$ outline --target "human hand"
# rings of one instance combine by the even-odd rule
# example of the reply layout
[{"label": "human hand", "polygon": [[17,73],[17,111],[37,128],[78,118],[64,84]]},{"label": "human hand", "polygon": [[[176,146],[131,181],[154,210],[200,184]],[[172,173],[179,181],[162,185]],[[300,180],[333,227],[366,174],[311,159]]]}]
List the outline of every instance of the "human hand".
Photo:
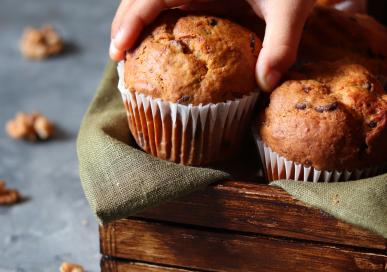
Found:
[{"label": "human hand", "polygon": [[[251,8],[257,15],[265,20],[266,24],[265,36],[263,40],[263,46],[258,58],[256,68],[256,78],[259,85],[263,90],[268,91],[272,90],[278,83],[281,77],[295,61],[298,47],[303,27],[306,20],[315,2],[314,0],[246,0]],[[120,60],[124,58],[124,52],[133,46],[142,29],[153,21],[162,10],[186,5],[201,9],[205,7],[212,9],[215,7],[221,8],[228,7],[235,5],[240,6],[242,1],[238,0],[213,0],[122,0],[112,24],[110,51],[111,58],[115,60]]]}]

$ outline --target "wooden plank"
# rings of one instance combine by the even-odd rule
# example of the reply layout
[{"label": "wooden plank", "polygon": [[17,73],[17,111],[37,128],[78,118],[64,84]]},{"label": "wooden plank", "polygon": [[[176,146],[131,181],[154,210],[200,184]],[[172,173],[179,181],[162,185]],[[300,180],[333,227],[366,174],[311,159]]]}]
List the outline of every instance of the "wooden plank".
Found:
[{"label": "wooden plank", "polygon": [[337,271],[386,271],[387,256],[383,254],[368,253],[314,243],[303,243],[294,241],[254,235],[242,235],[225,232],[217,232],[157,223],[134,220],[130,220],[129,226],[127,222],[119,221],[109,224],[109,227],[101,227],[100,234],[104,242],[101,247],[103,255],[152,263],[158,263],[178,267],[187,267],[200,270],[221,271],[326,271],[332,272]]},{"label": "wooden plank", "polygon": [[207,189],[145,211],[136,216],[136,217],[168,222],[172,222],[214,228],[292,238],[337,244],[385,250],[387,244],[384,238],[367,230],[345,223],[317,209],[309,207],[292,197],[281,189],[264,184],[244,182],[234,182],[230,181],[207,188]]},{"label": "wooden plank", "polygon": [[101,263],[101,272],[125,272],[129,271],[134,272],[193,272],[198,270],[189,270],[177,268],[163,266],[131,261],[125,261],[109,258],[102,258]]}]

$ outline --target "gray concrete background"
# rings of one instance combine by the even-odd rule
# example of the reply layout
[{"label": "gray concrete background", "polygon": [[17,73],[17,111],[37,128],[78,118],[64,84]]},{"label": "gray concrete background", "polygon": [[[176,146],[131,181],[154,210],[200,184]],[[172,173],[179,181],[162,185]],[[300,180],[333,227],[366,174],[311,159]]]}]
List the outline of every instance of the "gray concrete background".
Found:
[{"label": "gray concrete background", "polygon": [[[75,143],[78,129],[83,115],[92,97],[100,79],[108,56],[109,33],[111,20],[119,1],[93,0],[0,0],[0,179],[6,180],[9,187],[18,189],[27,200],[21,204],[10,207],[0,207],[0,272],[17,271],[58,271],[61,261],[69,261],[82,264],[89,271],[99,271],[99,247],[97,224],[84,197],[79,180]],[[72,49],[62,56],[41,62],[27,61],[21,57],[18,48],[18,43],[24,27],[28,25],[39,26],[45,23],[53,24],[68,42],[73,44]],[[32,111],[37,110],[45,114],[60,127],[58,139],[45,143],[32,144],[10,140],[6,135],[3,128],[6,121],[18,111]]]}]

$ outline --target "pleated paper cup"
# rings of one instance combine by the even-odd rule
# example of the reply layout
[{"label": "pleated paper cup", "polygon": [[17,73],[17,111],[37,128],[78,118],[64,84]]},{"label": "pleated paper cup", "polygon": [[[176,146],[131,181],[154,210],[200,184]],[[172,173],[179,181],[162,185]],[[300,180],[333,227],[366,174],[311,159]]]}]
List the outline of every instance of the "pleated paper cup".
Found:
[{"label": "pleated paper cup", "polygon": [[205,165],[229,158],[239,147],[242,139],[249,126],[251,115],[259,93],[255,92],[236,100],[219,103],[194,106],[168,102],[128,90],[124,83],[124,61],[118,64],[119,81],[118,86],[126,109],[130,131],[137,143],[144,151],[162,159],[189,165]]},{"label": "pleated paper cup", "polygon": [[312,167],[289,160],[274,151],[262,141],[255,127],[253,127],[253,133],[262,163],[264,169],[265,175],[269,181],[284,179],[308,182],[336,182],[354,180],[370,177],[383,173],[387,170],[387,165],[386,163],[382,165],[370,167],[365,169],[348,170],[336,171],[338,170],[330,171],[319,170]]}]

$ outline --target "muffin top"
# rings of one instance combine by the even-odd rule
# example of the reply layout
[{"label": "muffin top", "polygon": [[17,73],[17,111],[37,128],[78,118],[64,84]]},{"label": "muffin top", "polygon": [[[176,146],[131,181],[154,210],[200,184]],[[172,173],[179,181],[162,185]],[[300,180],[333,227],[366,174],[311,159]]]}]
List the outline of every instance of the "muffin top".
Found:
[{"label": "muffin top", "polygon": [[243,27],[228,20],[211,16],[189,15],[176,10],[165,12],[146,30],[135,49],[130,51],[126,54],[125,69],[125,83],[128,90],[139,92],[156,98],[160,98],[166,101],[193,105],[224,102],[230,100],[234,100],[255,91],[257,87],[255,79],[255,65],[261,46],[260,40],[254,33]]},{"label": "muffin top", "polygon": [[346,61],[323,62],[304,65],[300,70],[289,75],[289,79],[271,93],[269,105],[260,117],[259,127],[260,135],[265,143],[278,153],[288,159],[321,170],[351,170],[365,168],[372,165],[377,165],[387,161],[387,95],[379,80],[364,66]]},{"label": "muffin top", "polygon": [[323,8],[315,8],[306,23],[299,50],[298,63],[325,61],[336,61],[344,58],[360,64],[364,66],[377,76],[381,74],[386,76],[387,72],[387,28],[380,24],[373,18],[367,15],[361,14],[350,14],[333,9]]}]

